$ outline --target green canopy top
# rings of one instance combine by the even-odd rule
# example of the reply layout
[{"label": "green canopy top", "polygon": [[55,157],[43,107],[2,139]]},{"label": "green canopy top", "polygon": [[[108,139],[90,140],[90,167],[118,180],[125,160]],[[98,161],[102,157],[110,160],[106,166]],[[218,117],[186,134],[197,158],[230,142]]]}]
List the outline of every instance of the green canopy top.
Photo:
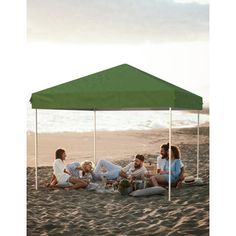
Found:
[{"label": "green canopy top", "polygon": [[177,110],[181,110],[185,109],[192,110],[202,110],[202,99],[201,97],[183,89],[156,77],[127,64],[123,64],[118,66],[65,83],[37,92],[33,93],[30,100],[32,104],[32,108],[43,109],[55,109],[78,110],[122,110],[167,109],[171,108]]}]

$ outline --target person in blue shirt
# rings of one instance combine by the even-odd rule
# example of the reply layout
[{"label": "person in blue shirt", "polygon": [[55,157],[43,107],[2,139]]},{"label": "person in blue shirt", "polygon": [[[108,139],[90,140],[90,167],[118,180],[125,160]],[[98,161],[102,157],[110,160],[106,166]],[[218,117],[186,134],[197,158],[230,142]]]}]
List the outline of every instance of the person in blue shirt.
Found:
[{"label": "person in blue shirt", "polygon": [[94,166],[94,165],[91,161],[87,161],[87,160],[81,163],[77,162],[75,162],[71,163],[66,166],[66,170],[70,173],[70,175],[75,177],[84,178],[89,177],[90,174],[92,178],[92,173]]},{"label": "person in blue shirt", "polygon": [[[171,184],[176,184],[180,175],[181,171],[181,167],[180,154],[179,148],[176,146],[171,146]],[[163,170],[160,170],[159,174],[155,175],[150,177],[151,183],[153,186],[157,186],[159,185],[163,186],[167,186],[169,182],[169,163],[168,159],[167,160],[164,164]],[[168,153],[168,157],[169,159],[169,151]]]}]

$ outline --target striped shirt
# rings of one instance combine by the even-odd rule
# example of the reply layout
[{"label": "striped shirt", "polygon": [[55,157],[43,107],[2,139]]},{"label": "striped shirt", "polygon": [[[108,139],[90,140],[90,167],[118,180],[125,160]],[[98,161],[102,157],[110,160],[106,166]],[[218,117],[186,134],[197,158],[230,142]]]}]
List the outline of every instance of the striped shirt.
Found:
[{"label": "striped shirt", "polygon": [[137,169],[135,169],[134,164],[132,161],[131,163],[124,167],[122,170],[129,176],[129,175],[133,177],[140,178],[138,177],[143,177],[144,175],[147,171],[146,167],[143,166]]}]

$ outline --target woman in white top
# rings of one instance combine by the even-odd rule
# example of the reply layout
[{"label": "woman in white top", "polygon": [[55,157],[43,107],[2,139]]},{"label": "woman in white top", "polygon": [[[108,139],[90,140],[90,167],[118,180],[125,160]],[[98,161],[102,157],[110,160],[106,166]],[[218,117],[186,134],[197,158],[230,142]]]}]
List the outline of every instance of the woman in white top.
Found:
[{"label": "woman in white top", "polygon": [[65,160],[66,156],[65,150],[61,149],[57,149],[55,154],[56,158],[53,164],[53,167],[54,181],[56,181],[58,185],[59,186],[68,187],[66,188],[67,190],[74,189],[84,188],[88,185],[87,181],[79,179],[78,177],[72,177],[68,171],[66,169],[63,161]]}]

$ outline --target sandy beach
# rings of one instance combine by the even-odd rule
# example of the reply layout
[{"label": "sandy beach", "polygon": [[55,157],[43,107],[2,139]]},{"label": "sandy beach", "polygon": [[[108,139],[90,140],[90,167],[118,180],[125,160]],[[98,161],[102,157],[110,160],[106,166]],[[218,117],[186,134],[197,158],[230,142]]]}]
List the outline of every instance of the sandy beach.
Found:
[{"label": "sandy beach", "polygon": [[[27,235],[117,235],[121,236],[130,235],[209,235],[209,126],[206,124],[200,127],[200,175],[205,184],[201,186],[184,185],[181,189],[172,188],[172,201],[168,203],[167,192],[163,195],[158,195],[137,198],[108,193],[99,193],[83,190],[66,191],[62,189],[49,189],[45,187],[45,183],[50,177],[52,173],[52,163],[54,159],[54,153],[57,148],[64,148],[67,153],[66,164],[74,161],[93,160],[93,133],[73,133],[39,134],[39,166],[38,173],[39,189],[35,192],[34,179],[34,134],[27,133]],[[131,160],[137,154],[144,154],[146,166],[150,161],[154,167],[160,144],[168,142],[168,130],[163,129],[149,131],[97,132],[97,149],[96,153],[97,159],[108,159],[123,166]],[[186,175],[196,175],[197,128],[173,129],[172,141],[174,145],[179,145],[181,152],[181,157],[185,165]]]}]

